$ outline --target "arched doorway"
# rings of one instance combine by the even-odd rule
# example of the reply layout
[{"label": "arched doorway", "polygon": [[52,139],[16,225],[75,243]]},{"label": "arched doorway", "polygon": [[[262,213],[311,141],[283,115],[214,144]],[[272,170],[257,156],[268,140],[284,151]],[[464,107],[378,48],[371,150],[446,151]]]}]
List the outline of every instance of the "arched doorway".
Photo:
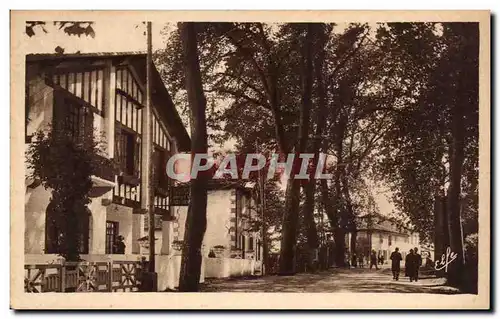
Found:
[{"label": "arched doorway", "polygon": [[[60,248],[61,242],[62,230],[64,223],[64,217],[60,217],[60,214],[56,208],[56,206],[51,200],[46,209],[45,236],[45,253],[50,254],[58,254],[62,252]],[[80,237],[79,243],[80,241],[79,254],[88,254],[89,248],[90,221],[91,217],[91,211],[87,208],[85,208],[86,212],[79,217],[77,230]]]}]

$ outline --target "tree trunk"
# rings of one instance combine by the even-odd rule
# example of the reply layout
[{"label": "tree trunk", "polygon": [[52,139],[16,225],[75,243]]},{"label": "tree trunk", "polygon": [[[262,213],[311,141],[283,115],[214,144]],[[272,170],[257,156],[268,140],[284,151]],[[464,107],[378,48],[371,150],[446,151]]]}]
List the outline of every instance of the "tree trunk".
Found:
[{"label": "tree trunk", "polygon": [[452,152],[450,170],[450,183],[448,193],[447,205],[448,219],[448,226],[451,250],[457,254],[457,259],[448,266],[448,280],[449,284],[457,286],[460,285],[462,276],[464,259],[463,248],[463,239],[461,225],[461,204],[461,189],[460,185],[461,181],[463,162],[464,158],[463,139],[463,121],[458,118],[462,117],[457,115],[453,121],[454,123],[454,128]]},{"label": "tree trunk", "polygon": [[310,255],[314,254],[315,250],[318,249],[318,234],[314,217],[316,185],[315,175],[319,160],[319,156],[321,145],[321,141],[326,124],[327,114],[325,89],[323,76],[324,76],[323,68],[325,53],[324,47],[327,39],[323,25],[315,23],[314,27],[317,28],[318,48],[319,48],[314,61],[314,74],[316,81],[316,89],[318,100],[318,108],[316,120],[316,128],[315,135],[312,142],[312,152],[314,156],[311,167],[310,179],[303,188],[305,195],[305,201],[303,210],[306,224],[306,231],[308,246],[310,250]]},{"label": "tree trunk", "polygon": [[337,131],[336,142],[337,160],[333,183],[334,183],[335,190],[333,204],[336,208],[335,209],[338,222],[334,231],[335,235],[335,243],[336,247],[335,252],[336,256],[335,258],[337,267],[345,267],[345,228],[347,224],[345,209],[340,203],[341,197],[341,179],[343,168],[343,142],[345,126],[345,116],[340,115]]},{"label": "tree trunk", "polygon": [[319,241],[316,223],[314,219],[314,196],[316,187],[315,186],[316,182],[313,180],[307,183],[303,187],[305,195],[305,200],[303,210],[304,215],[304,219],[306,226],[306,230],[307,246],[309,250],[309,257],[308,259],[309,269],[314,269],[312,263],[315,253],[319,246]]},{"label": "tree trunk", "polygon": [[345,243],[345,237],[346,233],[344,228],[339,227],[335,230],[334,234],[335,248],[335,263],[337,267],[344,267],[346,266],[345,259],[346,248]]},{"label": "tree trunk", "polygon": [[295,148],[295,158],[290,178],[287,184],[287,194],[285,202],[285,209],[283,219],[282,235],[279,265],[279,275],[293,275],[295,271],[296,238],[297,238],[300,186],[300,180],[295,180],[294,177],[300,170],[300,162],[298,157],[300,153],[304,152],[307,143],[309,130],[310,112],[312,105],[311,94],[312,96],[313,69],[313,65],[312,61],[313,53],[312,39],[314,38],[314,24],[307,24],[307,32],[303,46],[302,69],[302,100],[300,112],[300,124],[299,129],[298,142]]},{"label": "tree trunk", "polygon": [[351,238],[350,242],[351,252],[355,254],[356,254],[356,250],[357,234],[357,230],[355,229],[354,228],[351,232]]},{"label": "tree trunk", "polygon": [[[190,202],[185,226],[184,243],[181,265],[179,287],[179,291],[198,291],[202,260],[201,248],[207,222],[206,218],[207,198],[207,174],[201,174],[195,179],[191,180],[190,191]],[[184,61],[186,81],[186,87],[192,123],[191,132],[192,143],[191,148],[192,157],[197,153],[206,155],[207,151],[206,102],[203,91],[198,55],[195,23],[180,23],[179,26],[184,56]]]},{"label": "tree trunk", "polygon": [[[446,199],[443,194],[439,194],[435,196],[434,211],[434,220],[435,224],[434,234],[435,254],[434,259],[439,260],[444,253],[449,245],[449,237],[446,204]],[[444,270],[443,273],[444,276]]]},{"label": "tree trunk", "polygon": [[452,144],[450,148],[450,182],[447,197],[447,207],[448,227],[450,243],[450,247],[453,252],[457,254],[457,259],[448,266],[448,283],[455,286],[460,286],[462,276],[464,260],[463,245],[463,238],[461,224],[461,183],[464,158],[464,148],[463,115],[461,101],[454,106],[452,117]]},{"label": "tree trunk", "polygon": [[338,227],[338,217],[333,205],[331,201],[330,195],[328,189],[328,185],[327,180],[323,179],[320,181],[321,191],[321,198],[325,212],[328,218],[330,225],[331,229],[334,230]]},{"label": "tree trunk", "polygon": [[269,247],[268,243],[269,238],[267,238],[268,234],[267,236],[267,229],[265,229],[265,234],[264,236],[266,237],[262,242],[262,247],[263,251],[262,262],[264,266],[264,273],[261,275],[265,275],[268,274],[269,271],[271,266],[269,262]]},{"label": "tree trunk", "polygon": [[351,198],[349,188],[348,179],[344,171],[342,179],[342,185],[343,185],[342,189],[345,200],[344,200],[346,207],[346,214],[345,219],[346,219],[345,223],[341,223],[346,225],[347,230],[352,234],[351,238],[350,247],[350,252],[355,254],[356,248],[356,237],[357,233],[356,222]]},{"label": "tree trunk", "polygon": [[461,184],[465,152],[464,148],[465,140],[465,120],[466,112],[478,107],[478,91],[479,81],[476,63],[479,52],[479,29],[477,25],[457,24],[450,27],[451,37],[457,37],[457,52],[453,52],[452,63],[452,77],[449,86],[449,103],[451,107],[451,131],[452,143],[450,147],[450,182],[447,197],[448,226],[451,250],[457,254],[457,259],[448,266],[448,283],[455,286],[462,286],[464,275],[464,265],[465,261],[461,220]]}]

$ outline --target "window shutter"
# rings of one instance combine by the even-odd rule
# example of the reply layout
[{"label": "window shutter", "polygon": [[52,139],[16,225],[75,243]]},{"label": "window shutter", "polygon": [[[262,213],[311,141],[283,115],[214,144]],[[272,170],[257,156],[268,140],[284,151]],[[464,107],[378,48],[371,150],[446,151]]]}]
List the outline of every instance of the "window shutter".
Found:
[{"label": "window shutter", "polygon": [[166,170],[167,158],[168,158],[167,151],[163,150],[161,154],[160,165],[160,180],[163,187],[168,187],[168,178]]},{"label": "window shutter", "polygon": [[121,141],[122,141],[121,133],[121,129],[119,125],[117,124],[115,124],[115,144],[114,157],[118,167],[122,168],[121,157],[122,159],[122,154],[123,150],[122,149],[122,145]]},{"label": "window shutter", "polygon": [[134,175],[136,176],[140,176],[140,156],[141,146],[140,139],[137,135],[136,138],[134,146]]},{"label": "window shutter", "polygon": [[151,183],[153,187],[157,187],[158,185],[158,166],[159,162],[158,161],[159,151],[155,146],[153,149],[151,161],[152,165],[151,166],[151,173],[152,179]]}]

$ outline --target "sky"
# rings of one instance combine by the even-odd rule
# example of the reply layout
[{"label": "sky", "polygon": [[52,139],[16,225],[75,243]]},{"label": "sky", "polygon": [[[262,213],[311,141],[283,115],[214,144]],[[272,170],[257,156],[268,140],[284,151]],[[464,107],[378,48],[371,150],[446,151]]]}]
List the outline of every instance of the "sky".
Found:
[{"label": "sky", "polygon": [[[132,23],[122,19],[98,21],[93,24],[93,28],[95,32],[95,37],[83,36],[79,37],[75,36],[69,36],[48,21],[45,27],[47,34],[39,27],[35,27],[35,35],[31,37],[24,35],[25,41],[19,41],[18,43],[22,48],[21,52],[32,53],[54,53],[57,46],[63,47],[66,53],[75,53],[79,50],[81,53],[104,52],[123,52],[146,51],[147,46],[145,32],[146,26],[141,22]],[[394,206],[388,199],[389,192],[385,189],[381,188],[377,188],[374,192],[375,200],[379,208],[380,213],[387,214],[394,210]],[[152,23],[152,41],[153,51],[165,47],[166,37],[163,31],[168,24]],[[339,32],[346,27],[346,24],[340,24],[336,27]],[[229,141],[223,148],[230,149],[233,143]],[[170,25],[169,30],[174,26]]]},{"label": "sky", "polygon": [[[38,26],[35,30],[35,36],[29,38],[25,33],[25,39],[22,43],[28,53],[55,53],[54,49],[59,46],[65,49],[65,53],[74,53],[78,51],[82,53],[99,52],[115,52],[146,51],[147,47],[145,32],[146,26],[139,21],[136,23],[125,22],[121,20],[96,21],[93,25],[95,33],[95,38],[88,36],[69,36],[48,21],[45,28],[48,33],[44,33]],[[165,25],[156,24],[152,24],[152,40],[153,50],[161,48],[165,45],[165,37],[160,33]]]}]

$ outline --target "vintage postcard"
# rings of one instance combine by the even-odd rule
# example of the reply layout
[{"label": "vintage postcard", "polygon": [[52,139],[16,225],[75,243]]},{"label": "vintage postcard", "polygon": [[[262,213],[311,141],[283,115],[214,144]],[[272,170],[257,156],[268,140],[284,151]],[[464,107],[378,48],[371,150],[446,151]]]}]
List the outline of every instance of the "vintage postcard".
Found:
[{"label": "vintage postcard", "polygon": [[11,308],[21,309],[490,309],[490,15],[489,11],[176,11],[11,11]]}]

